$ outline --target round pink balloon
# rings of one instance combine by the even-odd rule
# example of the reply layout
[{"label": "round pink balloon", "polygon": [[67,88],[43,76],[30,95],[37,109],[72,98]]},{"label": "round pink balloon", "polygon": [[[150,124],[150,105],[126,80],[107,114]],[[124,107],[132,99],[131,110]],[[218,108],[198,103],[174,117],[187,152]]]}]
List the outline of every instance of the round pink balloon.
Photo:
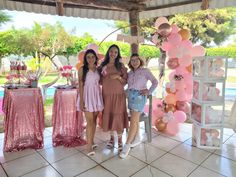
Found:
[{"label": "round pink balloon", "polygon": [[176,71],[172,71],[169,75],[168,77],[170,81],[173,80],[174,76],[176,73]]},{"label": "round pink balloon", "polygon": [[98,52],[99,46],[98,48],[97,44],[93,43],[90,44],[88,44],[86,48],[87,50],[90,49],[94,50],[97,54]]},{"label": "round pink balloon", "polygon": [[171,33],[178,33],[179,29],[177,25],[173,24],[174,25],[171,25],[172,30]]},{"label": "round pink balloon", "polygon": [[192,65],[192,57],[190,55],[187,55],[183,56],[183,57],[179,59],[179,63],[181,67],[182,66],[186,67],[190,65],[191,63]]},{"label": "round pink balloon", "polygon": [[204,47],[200,46],[194,46],[191,51],[191,55],[195,57],[200,56],[204,56],[205,55],[205,51]]},{"label": "round pink balloon", "polygon": [[162,47],[161,45],[162,50],[167,51],[168,51],[172,48],[171,43],[167,42],[163,42]]},{"label": "round pink balloon", "polygon": [[168,123],[166,129],[166,133],[170,134],[171,135],[176,135],[179,131],[178,121],[175,119],[171,119]]},{"label": "round pink balloon", "polygon": [[176,111],[175,110],[174,115],[175,119],[179,122],[182,123],[186,120],[186,113],[182,111],[178,111],[180,110]]},{"label": "round pink balloon", "polygon": [[172,33],[168,38],[168,42],[169,42],[174,45],[178,45],[182,40],[181,36],[177,33]]},{"label": "round pink balloon", "polygon": [[176,97],[176,100],[179,101],[186,101],[187,99],[186,95],[185,90],[179,90],[175,93]]}]

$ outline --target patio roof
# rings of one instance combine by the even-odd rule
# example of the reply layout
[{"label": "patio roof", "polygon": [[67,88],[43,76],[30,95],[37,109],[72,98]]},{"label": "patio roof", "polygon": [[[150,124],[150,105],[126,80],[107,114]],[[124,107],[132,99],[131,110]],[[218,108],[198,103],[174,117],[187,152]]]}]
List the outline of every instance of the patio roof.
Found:
[{"label": "patio roof", "polygon": [[129,21],[129,12],[134,11],[138,11],[139,18],[142,19],[153,17],[165,16],[172,15],[178,13],[183,13],[195,11],[206,8],[221,8],[231,6],[236,6],[236,0],[172,0],[0,0],[0,9],[3,9],[21,11],[31,12],[44,14],[59,15],[86,18],[102,19],[113,20],[122,20]]}]

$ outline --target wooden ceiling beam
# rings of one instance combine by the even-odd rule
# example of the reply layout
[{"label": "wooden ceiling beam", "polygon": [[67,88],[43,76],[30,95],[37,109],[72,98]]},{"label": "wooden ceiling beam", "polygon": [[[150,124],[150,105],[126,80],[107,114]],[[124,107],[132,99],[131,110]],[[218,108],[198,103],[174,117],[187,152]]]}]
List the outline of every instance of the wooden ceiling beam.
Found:
[{"label": "wooden ceiling beam", "polygon": [[166,8],[177,6],[188,5],[186,4],[191,4],[199,2],[202,2],[202,0],[186,0],[186,1],[175,3],[168,4],[160,6],[146,8],[145,11],[154,10]]},{"label": "wooden ceiling beam", "polygon": [[140,11],[144,9],[146,7],[145,4],[140,4],[136,2],[130,2],[132,1],[126,2],[128,1],[115,0],[117,1],[111,0],[65,0],[66,3],[75,3],[73,4],[88,6],[106,8],[111,8],[119,10],[123,10],[127,11],[136,10]]},{"label": "wooden ceiling beam", "polygon": [[[66,8],[64,7],[79,8],[77,7],[84,8],[100,9],[109,10],[127,11],[138,10],[136,11],[141,11],[145,9],[146,8],[145,1],[148,1],[146,0],[63,0],[63,7]],[[9,0],[11,1],[22,2],[36,4],[53,6],[57,6],[57,4],[60,4],[60,0]],[[62,10],[62,6],[60,5],[61,7]]]}]

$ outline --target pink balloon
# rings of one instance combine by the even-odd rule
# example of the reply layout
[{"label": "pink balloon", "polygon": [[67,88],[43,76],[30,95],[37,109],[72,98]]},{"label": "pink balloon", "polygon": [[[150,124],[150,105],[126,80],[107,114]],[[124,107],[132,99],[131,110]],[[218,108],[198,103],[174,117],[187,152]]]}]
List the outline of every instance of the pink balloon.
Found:
[{"label": "pink balloon", "polygon": [[166,129],[166,133],[170,134],[171,135],[176,135],[179,131],[178,121],[175,119],[171,119],[168,123]]},{"label": "pink balloon", "polygon": [[178,59],[179,58],[169,58],[167,62],[167,65],[169,69],[175,69],[179,66]]},{"label": "pink balloon", "polygon": [[99,46],[98,48],[97,44],[93,43],[90,44],[88,44],[86,48],[87,50],[90,49],[94,50],[97,54],[98,52]]},{"label": "pink balloon", "polygon": [[179,101],[186,101],[187,99],[186,95],[185,90],[179,90],[175,93],[176,97],[176,100]]},{"label": "pink balloon", "polygon": [[204,47],[200,46],[194,46],[191,51],[191,55],[195,57],[200,56],[204,56],[205,55],[205,51]]},{"label": "pink balloon", "polygon": [[172,33],[168,38],[168,42],[169,42],[174,45],[178,45],[182,40],[182,37],[177,33]]},{"label": "pink balloon", "polygon": [[174,76],[176,73],[176,71],[172,71],[169,75],[168,77],[170,81],[173,80]]},{"label": "pink balloon", "polygon": [[169,58],[173,58],[177,57],[178,50],[177,47],[173,46],[170,50],[167,51],[167,54]]},{"label": "pink balloon", "polygon": [[189,55],[185,55],[185,56],[179,59],[179,63],[181,67],[182,66],[186,67],[190,65],[191,63],[192,65],[192,57]]},{"label": "pink balloon", "polygon": [[171,33],[178,33],[179,29],[177,25],[173,24],[174,25],[171,25],[172,30]]},{"label": "pink balloon", "polygon": [[[161,99],[153,98],[153,102],[152,103],[153,107],[152,116],[153,117],[152,121],[152,125],[155,125],[155,122],[157,118],[160,118],[164,116],[162,101]],[[147,113],[148,113],[148,105],[146,105],[144,109],[144,112]]]},{"label": "pink balloon", "polygon": [[162,46],[160,47],[165,51],[169,51],[171,48],[172,47],[170,43],[168,42],[163,42]]},{"label": "pink balloon", "polygon": [[187,73],[189,72],[185,69],[185,67],[180,66],[176,68],[176,74],[178,75],[182,75],[182,76]]},{"label": "pink balloon", "polygon": [[174,116],[177,121],[181,123],[182,123],[186,120],[186,116],[185,112],[177,110],[177,111],[174,112]]}]

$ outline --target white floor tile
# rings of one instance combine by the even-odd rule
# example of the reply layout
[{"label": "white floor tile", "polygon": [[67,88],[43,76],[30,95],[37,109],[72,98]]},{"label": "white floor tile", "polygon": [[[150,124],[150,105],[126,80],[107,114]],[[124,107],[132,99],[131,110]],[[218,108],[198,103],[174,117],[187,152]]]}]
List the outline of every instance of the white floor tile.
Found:
[{"label": "white floor tile", "polygon": [[51,137],[52,136],[52,132],[47,130],[44,130],[44,134],[43,132],[44,135],[42,136],[47,137]]},{"label": "white floor tile", "polygon": [[145,166],[146,166],[146,164],[131,156],[127,156],[127,158],[125,159],[121,159],[117,156],[113,158],[108,160],[101,164],[103,166],[110,171],[116,175],[122,177],[128,177],[135,173],[135,172],[139,170]]},{"label": "white floor tile", "polygon": [[[106,144],[104,143],[100,144],[99,143],[99,147],[95,150],[95,155],[90,157],[92,159],[98,163],[100,163],[108,159],[113,157],[118,154],[118,149],[116,148],[108,149],[106,148]],[[85,150],[82,152],[86,154],[89,152],[86,150]]]},{"label": "white floor tile", "polygon": [[231,137],[223,144],[226,144],[235,148],[236,148],[236,138],[235,137]]},{"label": "white floor tile", "polygon": [[192,134],[187,133],[183,132],[180,132],[174,136],[168,135],[169,134],[164,134],[162,135],[178,141],[183,142],[187,140],[192,137]]},{"label": "white floor tile", "polygon": [[52,137],[50,136],[48,137],[44,137],[44,147],[42,149],[38,149],[37,151],[41,151],[45,149],[52,148],[53,147],[52,142]]},{"label": "white floor tile", "polygon": [[131,177],[169,177],[171,176],[153,167],[149,166],[148,166],[143,169],[139,171],[135,174]]},{"label": "white floor tile", "polygon": [[131,148],[130,155],[131,155],[147,163],[150,163],[166,153],[166,152],[155,147],[146,143],[143,143],[139,145],[132,149]]},{"label": "white floor tile", "polygon": [[186,144],[182,144],[178,146],[169,152],[183,158],[197,164],[201,164],[211,153],[200,149]]},{"label": "white floor tile", "polygon": [[198,167],[191,175],[188,176],[191,177],[224,177],[224,176],[212,171],[202,167]]},{"label": "white floor tile", "polygon": [[[211,153],[215,152],[216,149],[212,149],[202,148],[198,148],[200,149]],[[188,144],[188,145],[192,146],[192,138],[189,139],[184,142],[184,144]],[[195,146],[194,145],[194,147],[195,147]]]},{"label": "white floor tile", "polygon": [[38,152],[50,163],[52,163],[65,158],[74,154],[79,153],[77,152],[79,151],[74,148],[66,148],[62,146],[60,146],[58,147],[45,149],[45,150]]},{"label": "white floor tile", "polygon": [[233,147],[227,144],[224,144],[221,150],[216,150],[214,153],[230,159],[236,161],[236,148]]},{"label": "white floor tile", "polygon": [[51,132],[53,132],[53,127],[46,127],[45,130]]},{"label": "white floor tile", "polygon": [[7,177],[7,176],[2,167],[0,165],[0,176],[3,177]]},{"label": "white floor tile", "polygon": [[21,151],[15,152],[6,152],[0,151],[0,162],[3,163],[16,159],[22,157],[35,153],[36,153],[36,151],[32,149],[26,149]]},{"label": "white floor tile", "polygon": [[11,177],[19,176],[23,175],[27,173],[43,167],[48,165],[48,164],[40,155],[35,153],[35,154],[30,155],[25,157],[20,158],[13,161],[7,162],[3,164],[3,168],[6,170],[7,174]]},{"label": "white floor tile", "polygon": [[235,133],[232,129],[228,128],[224,128],[223,134],[224,132],[225,135],[229,135],[230,136],[234,134]]},{"label": "white floor tile", "polygon": [[231,137],[229,135],[223,134],[223,143],[224,143]]},{"label": "white floor tile", "polygon": [[152,163],[150,164],[153,166],[175,177],[187,177],[197,166],[197,165],[190,162],[174,155],[168,153]]},{"label": "white floor tile", "polygon": [[34,171],[22,176],[23,177],[61,177],[61,175],[54,169],[50,166],[45,166],[47,167],[44,167]]},{"label": "white floor tile", "polygon": [[[76,146],[75,148],[80,151],[83,151],[87,149],[87,144],[86,144],[82,146]],[[104,144],[104,142],[99,139],[95,137],[94,139],[94,143],[99,145],[100,147],[100,144]]]},{"label": "white floor tile", "polygon": [[192,124],[188,123],[180,123],[179,126],[179,132],[184,132],[190,134],[192,134]]},{"label": "white floor tile", "polygon": [[64,176],[69,177],[77,175],[91,168],[92,168],[97,165],[94,161],[90,159],[86,156],[80,152],[74,155],[64,159],[52,164],[52,165],[58,172]]},{"label": "white floor tile", "polygon": [[0,133],[0,139],[4,139],[4,133]]},{"label": "white floor tile", "polygon": [[152,139],[152,140],[151,144],[165,151],[168,151],[172,149],[178,145],[182,143],[181,142],[171,139],[167,137],[165,137],[161,135],[160,135],[156,137]]},{"label": "white floor tile", "polygon": [[217,155],[212,154],[203,164],[200,165],[217,172],[228,177],[236,177],[236,162],[225,158]]},{"label": "white floor tile", "polygon": [[89,170],[77,176],[78,177],[117,177],[102,167],[100,166],[96,166],[96,167]]}]

